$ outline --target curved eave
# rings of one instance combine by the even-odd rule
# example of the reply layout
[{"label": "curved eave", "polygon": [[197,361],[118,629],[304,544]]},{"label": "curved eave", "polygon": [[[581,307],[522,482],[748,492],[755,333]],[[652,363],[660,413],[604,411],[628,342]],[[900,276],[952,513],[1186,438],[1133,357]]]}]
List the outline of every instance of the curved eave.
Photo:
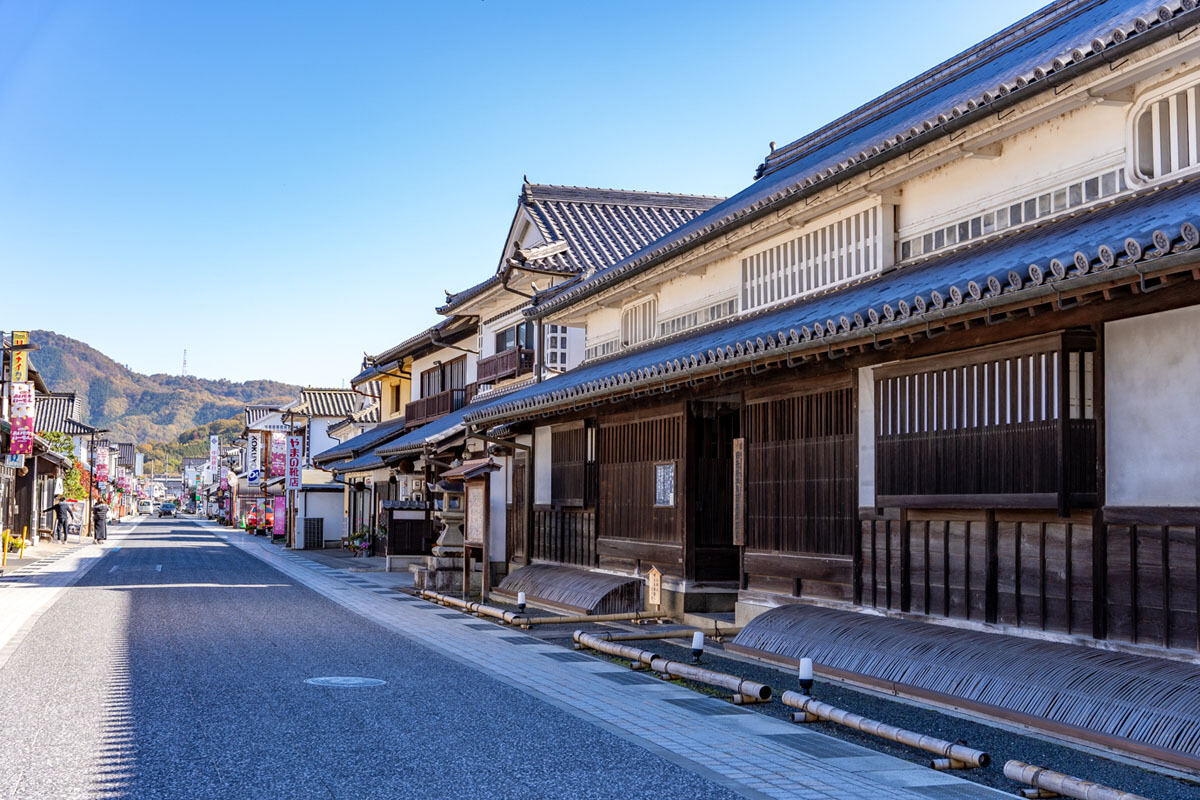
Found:
[{"label": "curved eave", "polygon": [[[726,233],[731,227],[746,224],[947,136],[971,124],[1066,83],[1090,69],[1119,61],[1130,53],[1200,22],[1200,12],[1194,0],[1176,2],[1161,5],[1153,18],[1136,17],[1114,28],[1109,34],[1072,47],[1035,68],[1010,75],[988,89],[942,109],[906,131],[895,132],[856,153],[849,153],[832,165],[796,178],[763,199],[723,212],[716,206],[717,218],[679,236],[667,235],[663,244],[651,246],[534,308],[531,315],[540,317],[597,294],[618,281],[644,272],[680,253],[706,243]],[[755,183],[743,192],[753,194]],[[737,195],[728,201],[736,204]]]}]

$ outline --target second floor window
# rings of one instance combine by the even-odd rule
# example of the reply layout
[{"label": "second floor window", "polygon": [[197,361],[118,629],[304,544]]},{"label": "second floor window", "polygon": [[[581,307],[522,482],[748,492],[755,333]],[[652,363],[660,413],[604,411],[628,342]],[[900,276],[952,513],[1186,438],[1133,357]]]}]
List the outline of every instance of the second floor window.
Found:
[{"label": "second floor window", "polygon": [[495,334],[495,353],[499,354],[513,348],[532,348],[533,344],[532,323],[522,323],[505,329]]},{"label": "second floor window", "polygon": [[463,389],[466,385],[466,356],[461,356],[453,360],[435,365],[421,372],[421,397],[426,397],[453,389]]},{"label": "second floor window", "polygon": [[567,327],[558,325],[550,324],[545,326],[545,354],[544,361],[550,368],[565,369],[567,362]]},{"label": "second floor window", "polygon": [[1133,118],[1133,165],[1136,178],[1148,181],[1168,175],[1191,170],[1200,162],[1200,139],[1197,134],[1200,126],[1200,87],[1194,85],[1179,87],[1166,94],[1141,105]]},{"label": "second floor window", "polygon": [[631,347],[654,338],[657,324],[657,300],[652,298],[623,309],[621,316],[621,339],[623,347]]}]

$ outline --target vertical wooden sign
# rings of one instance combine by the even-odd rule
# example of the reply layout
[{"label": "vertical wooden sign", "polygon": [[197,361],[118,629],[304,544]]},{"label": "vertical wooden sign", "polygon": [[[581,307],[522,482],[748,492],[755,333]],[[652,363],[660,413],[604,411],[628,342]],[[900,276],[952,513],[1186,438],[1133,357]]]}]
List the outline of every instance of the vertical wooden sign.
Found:
[{"label": "vertical wooden sign", "polygon": [[662,578],[662,574],[657,567],[651,567],[647,574],[647,606],[658,608],[661,604]]},{"label": "vertical wooden sign", "polygon": [[732,543],[736,546],[745,546],[745,522],[746,518],[745,487],[745,439],[740,437],[733,440],[732,459]]}]

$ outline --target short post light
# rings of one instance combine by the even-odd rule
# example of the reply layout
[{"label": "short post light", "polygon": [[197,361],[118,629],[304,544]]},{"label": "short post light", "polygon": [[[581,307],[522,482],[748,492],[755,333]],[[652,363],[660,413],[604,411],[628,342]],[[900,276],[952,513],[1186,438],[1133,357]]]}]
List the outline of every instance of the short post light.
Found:
[{"label": "short post light", "polygon": [[692,638],[692,649],[693,663],[699,664],[703,653],[704,643],[704,634],[700,631],[694,631]]},{"label": "short post light", "polygon": [[799,660],[798,673],[798,681],[801,687],[802,694],[806,696],[810,695],[814,681],[813,672],[813,663],[811,658],[804,657]]},{"label": "short post light", "polygon": [[517,597],[517,608],[520,613],[524,613],[526,609],[526,595],[524,591],[519,591]]}]

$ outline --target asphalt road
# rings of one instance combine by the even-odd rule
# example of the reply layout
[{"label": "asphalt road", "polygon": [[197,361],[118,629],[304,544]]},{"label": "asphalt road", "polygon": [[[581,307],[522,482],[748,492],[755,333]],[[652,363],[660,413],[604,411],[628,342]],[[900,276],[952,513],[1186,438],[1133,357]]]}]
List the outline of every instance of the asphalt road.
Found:
[{"label": "asphalt road", "polygon": [[[7,798],[479,798],[726,798],[735,796],[720,785],[478,671],[431,651],[351,613],[184,520],[147,520],[44,612],[0,671],[0,797]],[[305,679],[323,676],[363,676],[387,682],[367,689],[312,686]]]}]

